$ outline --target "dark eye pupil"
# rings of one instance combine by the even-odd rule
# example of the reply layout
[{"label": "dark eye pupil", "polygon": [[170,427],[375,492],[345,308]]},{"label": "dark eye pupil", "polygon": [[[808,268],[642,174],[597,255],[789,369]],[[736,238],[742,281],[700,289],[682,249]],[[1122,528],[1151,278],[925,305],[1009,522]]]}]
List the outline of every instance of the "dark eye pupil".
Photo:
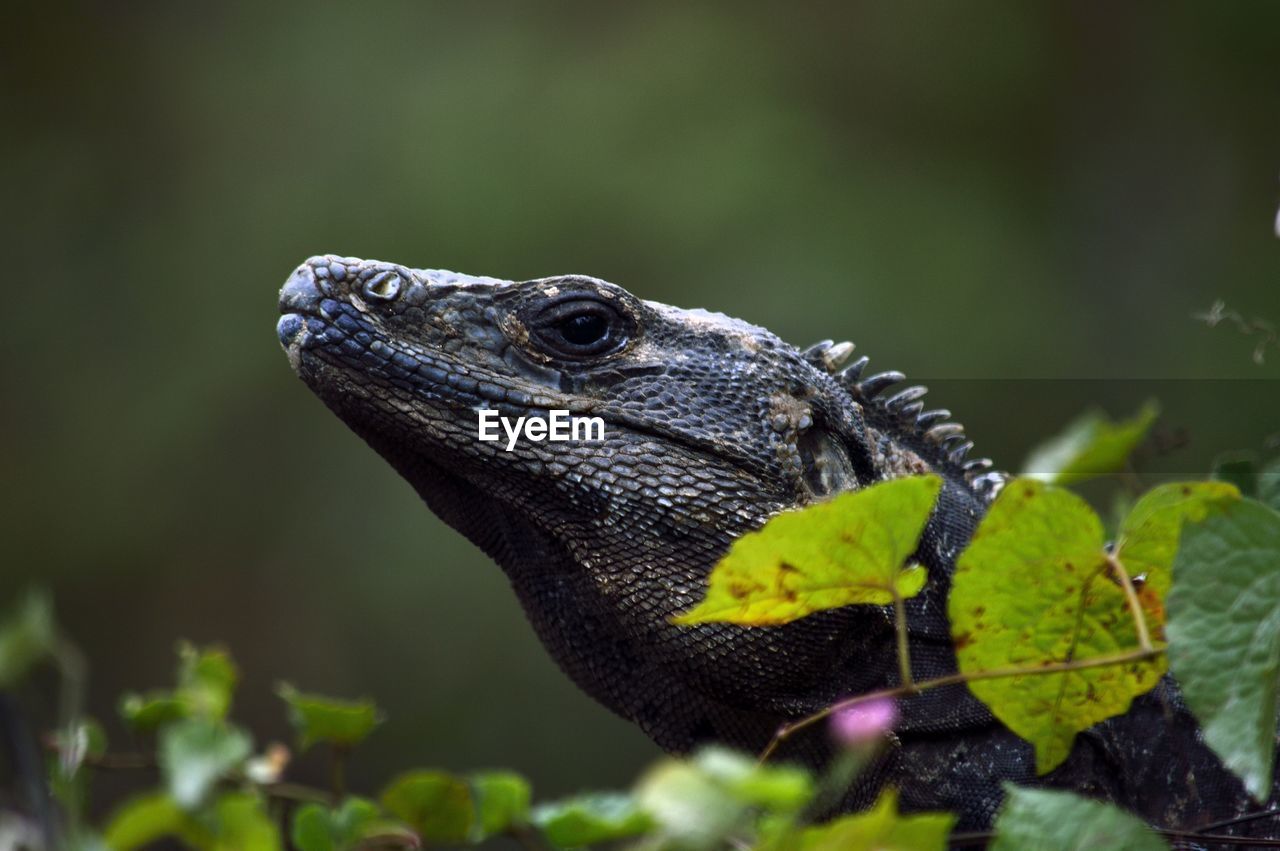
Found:
[{"label": "dark eye pupil", "polygon": [[583,346],[598,342],[605,336],[608,330],[608,322],[605,317],[594,313],[581,313],[567,318],[560,322],[558,326],[560,333],[567,342],[576,345]]}]

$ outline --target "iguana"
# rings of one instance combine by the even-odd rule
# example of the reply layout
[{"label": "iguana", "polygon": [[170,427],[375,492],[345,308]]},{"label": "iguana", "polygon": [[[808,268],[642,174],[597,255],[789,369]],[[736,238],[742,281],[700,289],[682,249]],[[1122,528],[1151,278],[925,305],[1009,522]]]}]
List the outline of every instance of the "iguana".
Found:
[{"label": "iguana", "polygon": [[[929,570],[929,585],[907,605],[913,675],[922,680],[956,670],[944,603],[955,559],[1004,480],[986,460],[968,460],[971,443],[945,410],[924,410],[921,387],[890,391],[905,378],[898,372],[867,373],[865,356],[842,368],[853,346],[824,342],[800,351],[759,327],[715,313],[643,301],[616,285],[577,274],[516,282],[327,255],[303,262],[281,290],[278,335],[294,370],[322,401],[408,480],[433,511],[503,567],[541,641],[575,684],[674,753],[713,741],[759,752],[781,725],[844,697],[894,685],[899,679],[891,612],[868,605],[818,613],[781,627],[674,626],[669,619],[700,601],[709,572],[734,539],[780,512],[883,480],[923,472],[939,474],[944,486],[915,556]],[[960,829],[988,828],[1001,802],[1003,781],[1067,788],[1116,803],[1163,827],[1189,830],[1257,808],[1206,747],[1168,677],[1127,712],[1080,735],[1068,760],[1045,778],[1035,777],[1032,752],[960,684],[905,699],[889,753],[849,791],[844,808],[866,807],[886,782],[899,788],[904,808],[956,811]],[[508,417],[546,418],[553,409],[604,421],[602,441],[478,441],[478,412],[487,408]],[[822,732],[812,730],[785,743],[781,755],[821,766],[833,748]],[[1257,822],[1231,829],[1264,830]]]}]

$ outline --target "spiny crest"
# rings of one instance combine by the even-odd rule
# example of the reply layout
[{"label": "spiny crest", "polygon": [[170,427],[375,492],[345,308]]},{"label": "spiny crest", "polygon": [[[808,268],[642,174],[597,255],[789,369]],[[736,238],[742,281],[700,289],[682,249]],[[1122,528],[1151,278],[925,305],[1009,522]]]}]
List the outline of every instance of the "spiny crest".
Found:
[{"label": "spiny crest", "polygon": [[808,362],[832,375],[866,411],[873,425],[893,428],[895,437],[904,438],[907,445],[920,452],[932,464],[955,467],[978,495],[990,500],[994,498],[1005,481],[1005,474],[992,470],[993,464],[988,458],[967,458],[974,444],[966,438],[962,424],[948,421],[951,413],[945,409],[925,410],[922,399],[928,391],[924,386],[910,386],[891,395],[884,395],[887,389],[905,380],[905,375],[894,370],[863,376],[870,359],[864,356],[841,368],[854,349],[853,343],[824,340],[805,349],[800,353]]}]

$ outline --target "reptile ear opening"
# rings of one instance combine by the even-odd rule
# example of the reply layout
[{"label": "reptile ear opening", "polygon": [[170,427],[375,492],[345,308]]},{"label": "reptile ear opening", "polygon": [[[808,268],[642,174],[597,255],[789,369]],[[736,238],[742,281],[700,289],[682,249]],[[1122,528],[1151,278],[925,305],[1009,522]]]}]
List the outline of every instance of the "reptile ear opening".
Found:
[{"label": "reptile ear opening", "polygon": [[859,485],[851,460],[842,441],[835,439],[824,429],[816,425],[800,435],[797,442],[803,469],[803,481],[808,491],[815,497],[822,498],[841,491],[854,489]]}]

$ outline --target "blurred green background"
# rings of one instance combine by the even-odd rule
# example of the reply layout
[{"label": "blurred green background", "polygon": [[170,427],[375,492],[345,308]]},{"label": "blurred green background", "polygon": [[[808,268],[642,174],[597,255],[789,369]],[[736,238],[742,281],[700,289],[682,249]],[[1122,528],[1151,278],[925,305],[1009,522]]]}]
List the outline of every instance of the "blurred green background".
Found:
[{"label": "blurred green background", "polygon": [[112,722],[117,693],[169,682],[176,639],[225,640],[246,671],[238,712],[261,736],[289,737],[272,684],[285,677],[307,690],[377,697],[390,718],[351,766],[357,789],[408,765],[525,770],[544,794],[627,782],[656,751],[638,732],[579,694],[541,651],[499,569],[430,515],[406,486],[294,379],[274,335],[277,289],[299,260],[332,251],[515,279],[580,271],[618,282],[646,298],[720,310],[766,326],[795,343],[849,337],[879,366],[942,382],[932,396],[966,422],[982,451],[1009,468],[1093,394],[1112,387],[1114,413],[1133,411],[1150,388],[1116,379],[1159,379],[1167,408],[1181,396],[1192,435],[1211,449],[1256,445],[1275,431],[1279,350],[1261,367],[1249,361],[1252,341],[1189,318],[1218,298],[1248,314],[1280,319],[1280,244],[1273,232],[1280,158],[1280,3],[868,2],[808,4],[492,3],[10,3],[0,56],[7,289],[0,375],[4,497],[0,603],[33,581],[53,589],[62,619],[90,659],[91,710]]}]

